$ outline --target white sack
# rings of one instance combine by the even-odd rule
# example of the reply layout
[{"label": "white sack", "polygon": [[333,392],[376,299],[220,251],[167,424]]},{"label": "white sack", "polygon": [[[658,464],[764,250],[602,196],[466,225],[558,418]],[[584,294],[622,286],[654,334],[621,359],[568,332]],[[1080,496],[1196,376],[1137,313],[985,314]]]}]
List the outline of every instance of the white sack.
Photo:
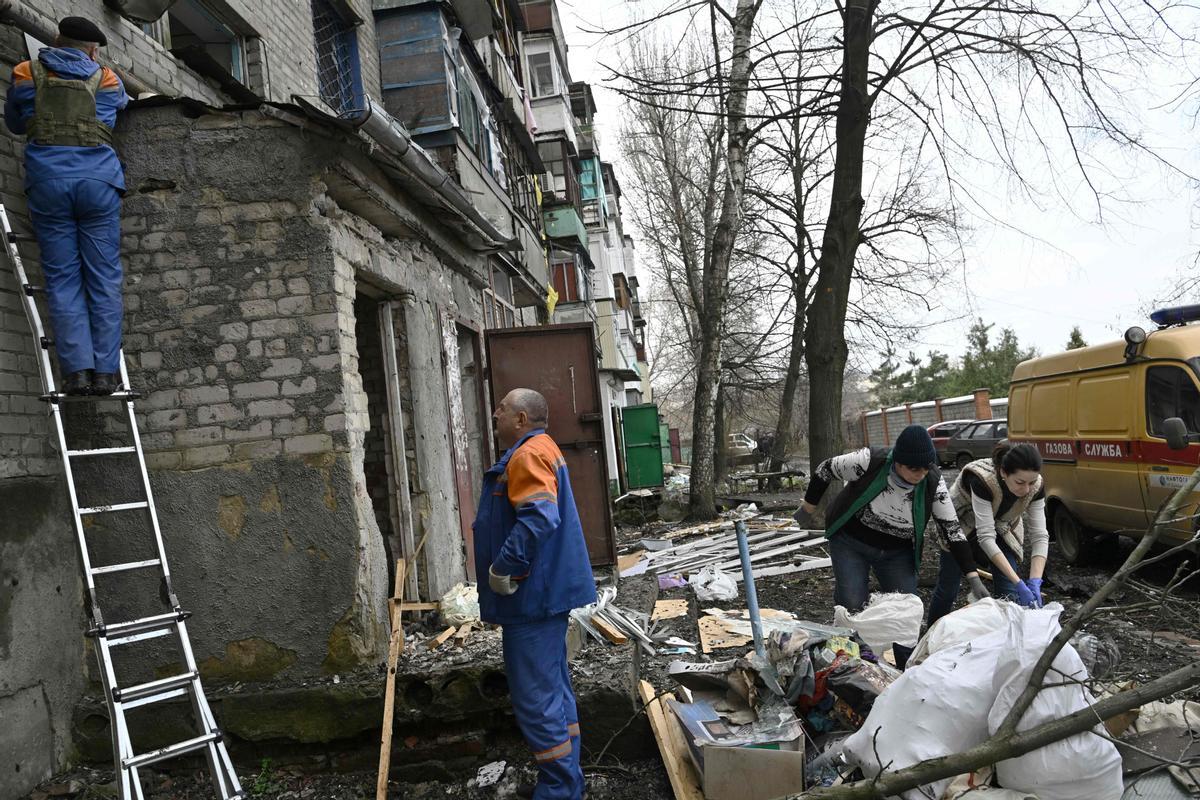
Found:
[{"label": "white sack", "polygon": [[846,608],[839,605],[835,607],[834,626],[854,629],[876,655],[882,656],[895,642],[909,648],[917,644],[924,612],[923,604],[919,596],[899,593],[872,594],[866,607],[856,614],[850,614]]},{"label": "white sack", "polygon": [[733,577],[724,572],[714,565],[709,565],[689,577],[689,583],[693,588],[698,599],[703,602],[732,600],[738,596],[737,584]]},{"label": "white sack", "polygon": [[1003,628],[1007,625],[1007,617],[1002,610],[1002,601],[989,597],[974,602],[940,618],[926,633],[917,644],[907,663],[908,666],[914,666],[945,647],[961,644]]},{"label": "white sack", "polygon": [[[1123,793],[1121,757],[1112,742],[1085,731],[996,765],[998,781],[1002,787],[1037,795],[1041,800],[1119,800]],[[1012,617],[1006,633],[1007,641],[997,666],[996,681],[997,695],[988,717],[988,731],[994,733],[1026,686],[1033,668],[1049,643],[1061,630],[1058,618],[1063,609],[1059,603],[1052,603],[1042,610],[1018,610]],[[1073,684],[1042,689],[1018,725],[1019,732],[1084,709],[1095,700],[1084,686]],[[1059,653],[1046,677],[1046,682],[1059,683],[1067,680],[1063,676],[1082,681],[1087,679],[1087,671],[1075,649],[1068,643]]]}]

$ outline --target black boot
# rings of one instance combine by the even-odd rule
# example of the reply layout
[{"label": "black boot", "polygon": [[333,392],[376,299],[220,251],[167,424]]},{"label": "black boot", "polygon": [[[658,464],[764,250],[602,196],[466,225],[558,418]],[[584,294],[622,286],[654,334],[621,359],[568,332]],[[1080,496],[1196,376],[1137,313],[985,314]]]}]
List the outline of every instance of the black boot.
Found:
[{"label": "black boot", "polygon": [[88,369],[70,373],[64,378],[62,387],[65,394],[72,396],[85,396],[93,393],[93,370]]},{"label": "black boot", "polygon": [[95,372],[92,384],[91,394],[98,396],[106,396],[110,395],[117,389],[118,383],[118,378],[115,373],[99,372]]}]

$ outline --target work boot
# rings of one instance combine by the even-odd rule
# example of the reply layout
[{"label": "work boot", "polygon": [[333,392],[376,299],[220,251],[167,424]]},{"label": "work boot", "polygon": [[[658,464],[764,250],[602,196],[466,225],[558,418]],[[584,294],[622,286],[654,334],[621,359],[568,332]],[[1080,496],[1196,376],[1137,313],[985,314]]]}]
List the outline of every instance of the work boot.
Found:
[{"label": "work boot", "polygon": [[93,393],[93,371],[89,369],[70,373],[64,378],[62,388],[65,394],[72,396],[85,396]]},{"label": "work boot", "polygon": [[107,396],[112,394],[116,389],[118,385],[118,379],[116,373],[96,372],[93,379],[92,384],[91,394],[98,396]]}]

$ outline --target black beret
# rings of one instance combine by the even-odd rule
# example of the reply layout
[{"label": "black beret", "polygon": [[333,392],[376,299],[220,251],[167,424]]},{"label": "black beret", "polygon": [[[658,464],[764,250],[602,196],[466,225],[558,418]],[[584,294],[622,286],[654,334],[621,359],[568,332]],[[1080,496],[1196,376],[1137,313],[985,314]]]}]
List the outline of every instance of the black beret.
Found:
[{"label": "black beret", "polygon": [[96,43],[102,46],[107,46],[107,40],[105,35],[96,24],[83,17],[65,17],[60,21],[58,29],[61,36],[82,42]]}]

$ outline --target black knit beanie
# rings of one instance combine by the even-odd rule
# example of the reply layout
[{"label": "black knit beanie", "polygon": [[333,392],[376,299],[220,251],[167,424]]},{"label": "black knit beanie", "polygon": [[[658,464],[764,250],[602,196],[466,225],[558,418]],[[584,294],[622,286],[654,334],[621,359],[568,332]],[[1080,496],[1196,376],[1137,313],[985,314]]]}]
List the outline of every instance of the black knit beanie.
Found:
[{"label": "black knit beanie", "polygon": [[925,427],[915,424],[905,428],[900,434],[893,449],[893,462],[915,468],[930,468],[936,463],[936,453],[932,440]]}]

